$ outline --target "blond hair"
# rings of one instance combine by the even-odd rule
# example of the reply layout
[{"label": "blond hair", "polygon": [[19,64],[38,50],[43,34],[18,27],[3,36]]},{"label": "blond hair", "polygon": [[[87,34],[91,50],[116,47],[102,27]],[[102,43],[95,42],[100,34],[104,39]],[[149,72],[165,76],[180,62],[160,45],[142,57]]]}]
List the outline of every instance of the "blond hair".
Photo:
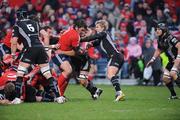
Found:
[{"label": "blond hair", "polygon": [[105,20],[99,20],[95,22],[95,25],[99,24],[100,26],[104,28],[104,30],[108,30],[109,26],[109,23]]}]

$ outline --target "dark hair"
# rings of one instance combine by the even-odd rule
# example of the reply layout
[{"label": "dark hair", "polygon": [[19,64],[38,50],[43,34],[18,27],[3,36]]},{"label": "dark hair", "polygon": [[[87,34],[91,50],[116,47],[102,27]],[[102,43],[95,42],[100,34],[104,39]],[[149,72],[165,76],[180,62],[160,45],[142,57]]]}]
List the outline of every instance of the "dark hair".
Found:
[{"label": "dark hair", "polygon": [[53,29],[49,26],[44,26],[43,28],[46,32],[47,30],[48,29]]},{"label": "dark hair", "polygon": [[80,19],[78,21],[77,19],[74,23],[74,28],[77,28],[75,27],[79,28],[83,28],[87,29],[87,26],[84,20]]},{"label": "dark hair", "polygon": [[4,92],[6,99],[10,100],[11,102],[16,96],[15,87],[14,83],[10,82],[6,83],[6,84],[4,88]]},{"label": "dark hair", "polygon": [[36,22],[40,22],[39,17],[36,15],[30,15],[28,18],[35,21]]}]

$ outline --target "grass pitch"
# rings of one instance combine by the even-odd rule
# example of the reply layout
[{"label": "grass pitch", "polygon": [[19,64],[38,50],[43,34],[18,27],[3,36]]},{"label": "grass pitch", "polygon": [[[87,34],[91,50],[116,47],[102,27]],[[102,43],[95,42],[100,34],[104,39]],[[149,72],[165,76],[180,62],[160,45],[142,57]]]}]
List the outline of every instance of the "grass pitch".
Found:
[{"label": "grass pitch", "polygon": [[[69,99],[68,103],[63,104],[51,103],[25,103],[18,105],[0,106],[0,120],[180,120],[180,100],[168,100],[169,94],[168,90],[164,87],[153,87],[131,86],[122,86],[124,92],[126,96],[126,100],[119,102],[114,102],[114,91],[112,87],[113,86],[99,85],[104,91],[100,99],[93,101],[90,96],[88,92],[82,87],[77,85],[69,85],[69,88],[67,90],[66,95]],[[180,95],[180,89],[176,88],[178,95]]]}]

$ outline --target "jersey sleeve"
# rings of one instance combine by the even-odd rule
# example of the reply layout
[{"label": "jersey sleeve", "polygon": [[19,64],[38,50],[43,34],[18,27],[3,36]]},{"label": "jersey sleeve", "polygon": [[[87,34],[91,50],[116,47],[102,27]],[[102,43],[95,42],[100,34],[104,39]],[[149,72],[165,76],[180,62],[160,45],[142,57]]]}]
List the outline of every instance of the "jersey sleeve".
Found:
[{"label": "jersey sleeve", "polygon": [[159,42],[158,43],[158,47],[157,48],[161,50],[162,51],[163,51],[163,47],[161,46]]},{"label": "jersey sleeve", "polygon": [[176,45],[179,41],[177,38],[173,37],[174,38],[170,40],[170,42],[173,46],[177,46]]},{"label": "jersey sleeve", "polygon": [[87,42],[95,40],[99,39],[97,40],[99,40],[106,36],[106,33],[104,32],[99,32],[101,33],[97,33],[93,35],[86,37],[82,39],[81,38],[81,42]]},{"label": "jersey sleeve", "polygon": [[12,37],[18,37],[19,35],[19,31],[17,26],[15,25],[13,28],[12,33]]}]

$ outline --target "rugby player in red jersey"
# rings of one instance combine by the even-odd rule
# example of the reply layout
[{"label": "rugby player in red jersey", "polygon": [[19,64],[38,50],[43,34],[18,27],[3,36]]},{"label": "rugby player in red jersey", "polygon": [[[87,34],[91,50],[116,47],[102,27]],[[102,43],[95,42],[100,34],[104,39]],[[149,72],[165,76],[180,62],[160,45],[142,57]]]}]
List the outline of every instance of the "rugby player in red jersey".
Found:
[{"label": "rugby player in red jersey", "polygon": [[[87,27],[84,21],[82,20],[80,20],[75,22],[73,27],[69,27],[69,29],[63,32],[60,37],[59,40],[58,45],[59,43],[59,48],[56,52],[57,54],[52,58],[53,62],[63,70],[58,79],[58,85],[60,89],[60,92],[61,96],[64,96],[64,93],[68,84],[69,79],[71,74],[73,70],[72,71],[71,61],[72,57],[75,58],[76,55],[77,57],[79,53],[80,54],[79,48],[80,36],[82,34],[85,32]],[[95,93],[97,89],[96,87],[89,83],[86,87],[88,90],[89,91],[91,92],[92,90],[95,95]]]}]

